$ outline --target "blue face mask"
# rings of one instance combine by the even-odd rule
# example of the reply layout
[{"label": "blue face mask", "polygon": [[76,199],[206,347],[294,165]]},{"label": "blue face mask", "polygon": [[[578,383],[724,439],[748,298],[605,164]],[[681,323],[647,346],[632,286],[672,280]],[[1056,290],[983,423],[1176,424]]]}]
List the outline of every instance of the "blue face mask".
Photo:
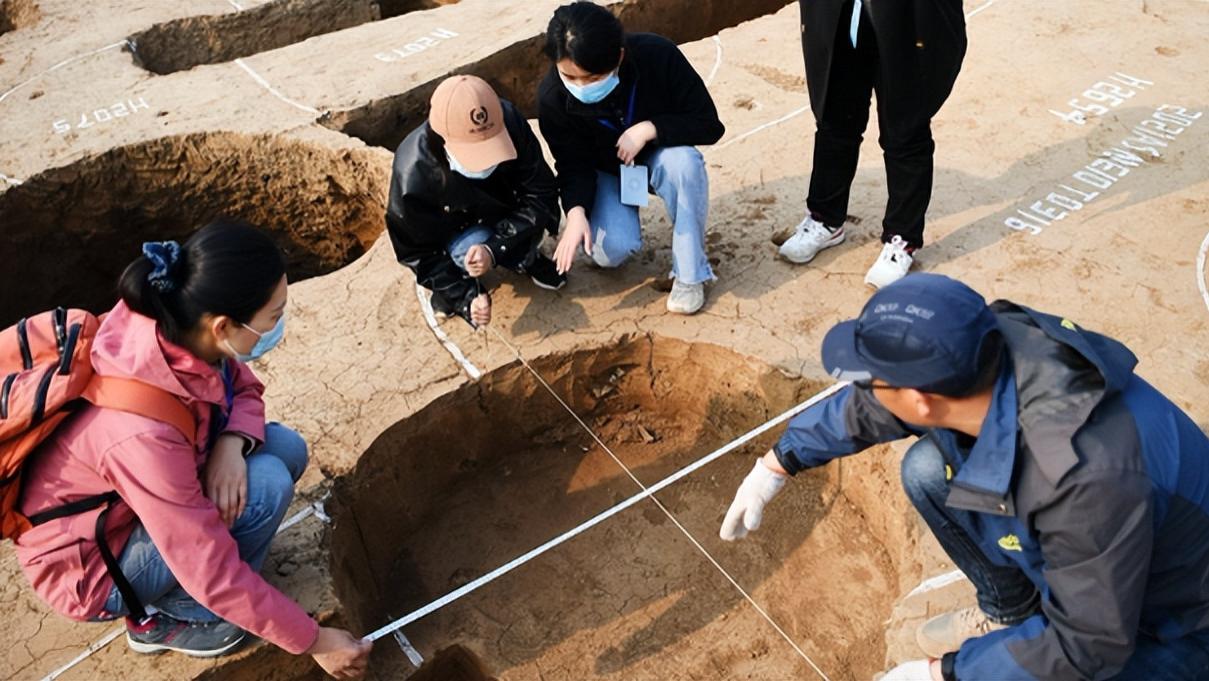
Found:
[{"label": "blue face mask", "polygon": [[241,362],[247,363],[258,359],[278,345],[284,336],[285,322],[285,313],[281,317],[272,329],[263,333],[257,331],[246,324],[241,324],[245,328],[258,336],[259,340],[247,354],[240,353],[231,346],[228,339],[224,339],[224,343],[229,351]]},{"label": "blue face mask", "polygon": [[620,82],[617,70],[615,70],[608,76],[598,81],[585,85],[577,85],[567,81],[560,72],[559,76],[569,93],[578,100],[586,104],[591,104],[599,102],[609,95],[617,86]]},{"label": "blue face mask", "polygon": [[499,164],[495,164],[487,168],[480,171],[473,171],[466,169],[446,148],[446,155],[450,165],[451,170],[469,179],[480,180],[485,179],[493,173]]}]

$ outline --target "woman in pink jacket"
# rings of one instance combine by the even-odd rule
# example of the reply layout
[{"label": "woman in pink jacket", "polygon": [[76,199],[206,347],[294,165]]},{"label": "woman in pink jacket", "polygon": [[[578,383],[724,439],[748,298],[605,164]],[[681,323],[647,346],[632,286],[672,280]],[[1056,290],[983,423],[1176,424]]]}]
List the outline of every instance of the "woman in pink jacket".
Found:
[{"label": "woman in pink jacket", "polygon": [[371,646],[342,630],[319,626],[299,605],[264,581],[259,571],[307,461],[306,444],[297,433],[277,423],[265,424],[262,385],[245,364],[270,350],[283,337],[287,288],[283,255],[265,233],[244,224],[221,221],[203,227],[182,246],[174,242],[148,243],[119,280],[121,300],[103,320],[91,352],[96,374],[139,380],[176,396],[196,417],[196,446],[169,424],[126,412],[87,406],[63,424],[27,466],[21,510],[26,516],[115,489],[121,499],[104,520],[107,543],[139,603],[157,611],[141,622],[127,616],[139,606],[128,604],[103,562],[93,529],[101,509],[51,520],[20,535],[16,553],[36,592],[59,612],[79,620],[106,620],[125,615],[129,647],[144,654],[172,650],[195,656],[217,656],[236,648],[246,630],[295,654],[309,653],[328,672],[345,679],[363,673]]}]

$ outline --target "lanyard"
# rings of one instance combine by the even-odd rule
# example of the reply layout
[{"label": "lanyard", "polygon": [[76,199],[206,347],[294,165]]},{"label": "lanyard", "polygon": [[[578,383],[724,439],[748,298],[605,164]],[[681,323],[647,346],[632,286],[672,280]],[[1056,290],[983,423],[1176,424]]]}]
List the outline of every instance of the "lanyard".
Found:
[{"label": "lanyard", "polygon": [[620,133],[627,129],[632,125],[634,117],[634,110],[636,98],[636,81],[632,86],[628,104],[627,114],[624,119],[624,128],[620,129],[611,121],[605,118],[598,118],[599,123],[611,129]]}]

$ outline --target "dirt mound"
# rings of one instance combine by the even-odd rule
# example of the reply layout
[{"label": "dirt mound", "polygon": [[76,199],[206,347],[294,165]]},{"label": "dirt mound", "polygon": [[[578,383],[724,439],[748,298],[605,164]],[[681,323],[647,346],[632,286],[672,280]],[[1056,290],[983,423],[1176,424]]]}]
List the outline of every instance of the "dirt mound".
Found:
[{"label": "dirt mound", "polygon": [[0,290],[6,291],[0,306],[0,327],[26,314],[61,304],[101,310],[113,303],[116,278],[145,240],[184,238],[199,224],[223,215],[244,219],[271,232],[288,255],[290,278],[297,280],[336,270],[361,255],[382,230],[389,168],[364,152],[335,150],[278,137],[213,133],[171,137],[124,147],[40,174],[0,195],[0,224],[4,225],[5,248],[0,256]]},{"label": "dirt mound", "polygon": [[[522,366],[510,365],[439,399],[384,433],[336,488],[332,545],[334,583],[353,629],[367,632],[468,582],[636,493],[637,487]],[[667,678],[686,663],[703,679],[758,666],[777,674],[798,674],[801,663],[788,648],[769,648],[766,622],[750,618],[748,607],[651,502],[642,502],[460,601],[407,628],[407,635],[422,652],[459,644],[481,659],[486,670],[467,677],[526,678],[531,666],[562,669],[551,678]],[[777,613],[839,678],[869,676],[882,664],[881,616],[889,613],[895,576],[891,559],[842,497],[821,495],[822,477],[802,481],[758,545],[723,545],[716,537],[717,525],[737,482],[772,440],[767,437],[658,495],[679,520],[751,589],[767,581]],[[776,414],[816,388],[721,347],[644,336],[627,338],[615,345],[540,359],[533,365],[641,480],[650,485]],[[857,585],[830,585],[829,575],[819,575],[827,593],[772,579],[789,554],[802,552],[815,562],[832,550],[842,551],[844,568],[862,576]],[[412,669],[396,645],[378,645],[373,668],[381,678],[394,678]],[[677,659],[677,648],[699,646],[718,625],[732,630],[716,654]],[[859,622],[847,620],[854,604],[862,610]]]}]

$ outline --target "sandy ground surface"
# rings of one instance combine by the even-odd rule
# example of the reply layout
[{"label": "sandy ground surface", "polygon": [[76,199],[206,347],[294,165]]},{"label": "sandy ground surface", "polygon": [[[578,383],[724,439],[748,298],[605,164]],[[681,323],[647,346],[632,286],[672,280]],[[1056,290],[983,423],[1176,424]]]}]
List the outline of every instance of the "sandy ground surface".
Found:
[{"label": "sandy ground surface", "polygon": [[[290,336],[257,370],[268,384],[271,415],[299,429],[312,444],[312,467],[301,485],[299,508],[334,489],[332,528],[310,518],[282,534],[264,573],[320,617],[367,631],[574,525],[637,490],[552,403],[499,338],[450,320],[442,328],[484,379],[476,384],[425,324],[412,279],[378,236],[391,155],[385,148],[414,122],[433,83],[454,70],[481,73],[523,103],[535,38],[555,3],[476,0],[376,20],[372,16],[345,30],[323,29],[323,2],[71,3],[54,0],[6,0],[0,7],[0,325],[55,303],[104,306],[107,281],[146,237],[173,238],[220,211],[255,219],[282,239],[293,269]],[[1053,311],[1127,342],[1142,360],[1138,371],[1208,427],[1205,251],[1209,197],[1205,73],[1209,3],[1196,0],[1125,2],[968,1],[970,50],[954,93],[935,121],[936,181],[920,269],[958,276],[985,293]],[[671,229],[656,200],[644,214],[646,245],[637,259],[619,272],[577,266],[566,289],[552,295],[508,274],[496,275],[496,330],[535,364],[648,484],[822,386],[817,347],[830,324],[856,313],[869,292],[860,281],[875,255],[886,188],[875,135],[868,136],[853,193],[849,241],[802,268],[776,259],[773,242],[802,217],[813,125],[805,95],[796,6],[769,16],[696,36],[682,48],[709,84],[728,131],[723,141],[705,151],[711,172],[710,254],[719,277],[703,313],[684,319],[663,311]],[[811,669],[654,506],[645,502],[405,631],[427,658],[442,652],[427,678],[578,679],[816,678]],[[914,658],[909,630],[927,614],[972,601],[967,582],[911,594],[923,579],[952,570],[909,510],[897,485],[898,444],[802,476],[769,510],[767,527],[742,545],[717,541],[716,526],[755,451],[736,452],[664,491],[665,505],[832,679],[866,679],[890,661]],[[7,546],[0,548],[0,630],[9,642],[0,677],[39,679],[114,627],[66,622],[32,597]],[[133,655],[119,640],[72,669],[63,678],[300,678],[312,673],[309,663],[261,645],[213,663]],[[632,364],[642,341],[663,349],[663,389],[635,380],[598,405],[578,394]],[[683,36],[685,3],[646,0],[618,5],[645,28]],[[703,430],[707,395],[738,404],[746,386],[791,385],[771,391]],[[378,645],[374,669],[379,678],[402,678],[412,667],[388,638]],[[165,34],[190,45],[184,64],[165,64],[150,47]],[[347,540],[353,518],[378,529],[372,542]],[[698,3],[696,23],[727,20],[712,3]],[[461,401],[482,405],[462,420],[442,409]],[[647,444],[637,425],[662,438]]]}]

